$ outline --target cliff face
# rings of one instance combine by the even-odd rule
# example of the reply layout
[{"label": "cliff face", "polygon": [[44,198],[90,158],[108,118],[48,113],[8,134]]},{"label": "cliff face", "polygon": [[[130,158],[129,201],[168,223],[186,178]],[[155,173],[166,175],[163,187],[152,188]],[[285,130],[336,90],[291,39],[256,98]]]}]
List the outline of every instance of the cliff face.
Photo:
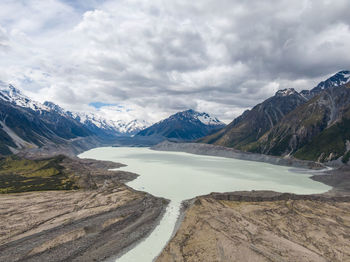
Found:
[{"label": "cliff face", "polygon": [[251,144],[248,149],[250,151],[275,155],[294,155],[299,158],[310,160],[317,160],[322,162],[336,159],[346,154],[348,150],[346,146],[347,142],[350,138],[350,85],[348,84],[343,86],[330,88],[325,90],[306,103],[300,106],[285,117],[282,120],[255,143]]}]

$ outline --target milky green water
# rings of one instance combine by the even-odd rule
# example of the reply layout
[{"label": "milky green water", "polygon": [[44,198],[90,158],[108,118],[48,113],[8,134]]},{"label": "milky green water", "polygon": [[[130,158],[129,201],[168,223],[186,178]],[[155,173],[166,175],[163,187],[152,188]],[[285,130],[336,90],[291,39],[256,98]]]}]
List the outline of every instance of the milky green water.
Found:
[{"label": "milky green water", "polygon": [[154,151],[147,148],[127,147],[104,147],[90,150],[83,153],[78,157],[112,161],[127,164],[122,170],[138,173],[140,177],[126,184],[135,189],[148,192],[153,195],[166,198],[171,201],[162,220],[152,233],[145,239],[120,258],[108,261],[129,262],[150,262],[159,254],[171,237],[179,213],[181,201],[200,195],[207,194],[213,192],[226,192],[242,190],[270,190],[302,194],[322,193],[328,191],[330,187],[310,179],[311,174],[306,170],[299,169],[298,172],[294,172],[288,167],[273,165],[265,163],[218,157],[196,155],[187,153]]}]

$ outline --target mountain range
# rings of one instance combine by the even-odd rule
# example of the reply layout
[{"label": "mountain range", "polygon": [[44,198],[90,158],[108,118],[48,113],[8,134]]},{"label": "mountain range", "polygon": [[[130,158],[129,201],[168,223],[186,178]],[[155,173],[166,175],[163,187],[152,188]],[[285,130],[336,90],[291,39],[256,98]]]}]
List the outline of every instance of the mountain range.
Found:
[{"label": "mountain range", "polygon": [[67,111],[52,102],[39,103],[22,94],[22,92],[13,86],[0,81],[0,154],[7,154],[16,153],[20,150],[31,148],[38,148],[48,144],[66,144],[76,140],[87,138],[92,141],[98,139],[101,141],[114,139],[120,136],[130,136],[135,134],[146,127],[147,123],[136,120],[128,122],[108,120],[94,114]]},{"label": "mountain range", "polygon": [[116,121],[102,117],[93,113],[77,112],[66,111],[59,106],[51,102],[47,101],[43,104],[52,110],[65,116],[76,120],[82,124],[88,129],[95,134],[99,136],[104,138],[120,136],[131,136],[150,125],[146,121],[134,120],[127,122],[120,120]]},{"label": "mountain range", "polygon": [[350,71],[341,71],[309,90],[298,92],[291,88],[279,91],[272,97],[264,101],[236,118],[225,128],[216,133],[198,140],[197,142],[213,144],[239,149],[245,151],[281,156],[293,156],[302,159],[324,162],[338,159],[348,163],[350,155],[350,82]]},{"label": "mountain range", "polygon": [[10,85],[8,86],[1,82],[0,85],[0,154],[6,154],[15,153],[22,149],[29,148],[37,148],[49,143],[61,144],[74,139],[92,136],[94,135],[80,123],[74,119],[68,118],[58,113],[39,103],[37,103],[25,96],[17,89]]},{"label": "mountain range", "polygon": [[10,85],[0,82],[0,154],[7,154],[16,153],[24,149],[28,149],[41,148],[45,145],[49,145],[55,149],[55,145],[69,144],[76,141],[85,141],[85,144],[92,144],[94,146],[103,144],[136,145],[152,145],[166,139],[170,139],[180,141],[188,141],[200,138],[218,130],[224,127],[225,124],[205,113],[200,113],[193,110],[189,110],[177,113],[151,126],[146,121],[140,120],[135,120],[128,122],[118,120],[116,121],[104,118],[96,114],[91,113],[67,111],[55,103],[47,101],[43,103],[37,102],[24,95],[21,91]]},{"label": "mountain range", "polygon": [[89,143],[100,144],[104,141],[110,144],[119,139],[121,145],[125,144],[148,145],[164,140],[183,141],[194,141],[234,148],[244,151],[280,156],[291,157],[322,162],[341,160],[346,164],[350,157],[350,71],[340,71],[311,89],[298,92],[292,88],[277,91],[274,95],[236,118],[227,126],[222,122],[206,113],[197,112],[191,109],[174,114],[169,117],[150,126],[146,121],[133,120],[129,122],[117,121],[106,119],[96,114],[80,112],[67,111],[52,102],[46,102],[42,104],[31,99],[13,86],[0,82],[0,154],[7,154],[16,153],[24,149],[41,147],[48,144],[59,145],[83,140]]}]

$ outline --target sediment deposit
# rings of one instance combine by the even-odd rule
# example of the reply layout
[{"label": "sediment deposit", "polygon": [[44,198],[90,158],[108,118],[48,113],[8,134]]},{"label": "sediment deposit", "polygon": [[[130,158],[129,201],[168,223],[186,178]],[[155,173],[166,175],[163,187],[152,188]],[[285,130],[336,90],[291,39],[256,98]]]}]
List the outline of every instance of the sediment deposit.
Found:
[{"label": "sediment deposit", "polygon": [[136,191],[124,185],[123,183],[135,178],[136,174],[120,171],[108,171],[107,168],[114,168],[121,165],[109,162],[65,158],[62,164],[67,172],[72,173],[77,177],[80,190],[33,192],[0,195],[0,261],[87,261],[101,261],[106,258],[117,254],[148,234],[156,225],[165,209],[168,202],[164,199],[154,197],[147,193]]},{"label": "sediment deposit", "polygon": [[238,192],[219,194],[213,194],[195,198],[189,206],[179,229],[158,258],[157,262],[224,261],[309,261],[319,262],[324,261],[350,261],[350,197],[310,196],[299,196],[291,194],[284,194],[266,191],[255,191],[251,192]]}]

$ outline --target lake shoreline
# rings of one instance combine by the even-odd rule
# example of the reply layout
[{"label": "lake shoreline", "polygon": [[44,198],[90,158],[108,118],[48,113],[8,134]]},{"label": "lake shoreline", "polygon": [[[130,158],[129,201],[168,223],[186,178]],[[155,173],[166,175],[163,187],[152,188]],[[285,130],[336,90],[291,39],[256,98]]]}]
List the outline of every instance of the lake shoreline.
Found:
[{"label": "lake shoreline", "polygon": [[300,160],[293,158],[286,158],[275,156],[245,152],[234,149],[221,146],[207,144],[197,143],[177,143],[168,141],[164,141],[150,148],[153,150],[160,151],[178,152],[182,152],[194,154],[199,155],[220,157],[237,159],[244,160],[267,163],[277,165],[294,167],[299,168],[306,168],[308,169],[319,170],[327,168],[324,164],[311,161]]},{"label": "lake shoreline", "polygon": [[238,159],[272,164],[277,165],[309,169],[311,174],[310,179],[332,187],[328,192],[322,193],[329,195],[346,195],[350,194],[350,170],[350,166],[346,165],[335,167],[330,167],[324,164],[311,161],[306,161],[293,158],[285,158],[274,156],[244,152],[237,150],[220,146],[196,143],[178,143],[166,141],[150,148],[153,150],[171,152],[184,152],[192,154]]}]

